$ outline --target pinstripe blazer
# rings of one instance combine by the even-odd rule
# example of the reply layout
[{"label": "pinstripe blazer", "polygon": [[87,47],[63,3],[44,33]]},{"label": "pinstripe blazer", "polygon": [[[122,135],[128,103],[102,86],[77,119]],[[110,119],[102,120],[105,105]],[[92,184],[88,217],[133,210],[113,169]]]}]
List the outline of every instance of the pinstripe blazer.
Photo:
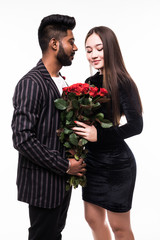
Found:
[{"label": "pinstripe blazer", "polygon": [[56,131],[59,127],[59,113],[54,104],[54,100],[60,97],[60,95],[56,85],[50,76],[41,59],[37,65],[22,78],[17,84],[13,98],[14,111],[12,120],[13,138],[13,145],[18,150],[19,154],[17,177],[18,196],[18,200],[29,203],[31,205],[46,208],[54,208],[60,204],[63,199],[65,192],[65,181],[66,175],[65,173],[68,167],[69,163],[68,159],[65,158],[65,153],[64,149],[61,145],[57,136]]}]

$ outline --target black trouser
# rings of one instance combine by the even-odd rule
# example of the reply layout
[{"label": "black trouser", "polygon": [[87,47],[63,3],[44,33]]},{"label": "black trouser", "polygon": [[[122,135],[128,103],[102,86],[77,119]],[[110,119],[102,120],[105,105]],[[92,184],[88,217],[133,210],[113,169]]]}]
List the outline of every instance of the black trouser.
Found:
[{"label": "black trouser", "polygon": [[61,233],[64,228],[66,220],[67,214],[68,209],[70,201],[71,191],[67,191],[65,197],[61,205],[56,208],[52,209],[48,209],[31,206],[29,206],[29,210],[30,222],[31,226],[29,229],[29,240],[59,240],[63,239]]}]

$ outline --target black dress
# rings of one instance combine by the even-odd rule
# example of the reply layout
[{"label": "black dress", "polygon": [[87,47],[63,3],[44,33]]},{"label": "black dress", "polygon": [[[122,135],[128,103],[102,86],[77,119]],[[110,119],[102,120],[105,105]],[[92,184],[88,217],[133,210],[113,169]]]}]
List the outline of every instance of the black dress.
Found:
[{"label": "black dress", "polygon": [[[115,212],[126,212],[131,209],[133,192],[135,183],[136,175],[136,164],[134,156],[132,152],[124,140],[125,139],[140,133],[142,130],[143,125],[142,116],[138,114],[135,108],[135,104],[139,104],[137,95],[135,93],[134,88],[124,88],[121,86],[119,86],[119,90],[120,106],[121,110],[124,114],[126,116],[127,122],[125,125],[117,127],[112,127],[108,129],[105,129],[100,126],[97,126],[97,142],[91,143],[90,141],[87,145],[88,151],[85,161],[87,165],[87,170],[86,174],[87,180],[87,185],[83,189],[83,200],[94,204],[102,207],[108,210]],[[102,87],[102,76],[98,73],[86,80],[86,82],[90,81],[90,83],[98,87]],[[105,116],[105,118],[109,117],[108,113],[111,113],[111,109],[106,111],[107,107],[103,105],[101,109]],[[132,101],[128,100],[131,99]]]}]

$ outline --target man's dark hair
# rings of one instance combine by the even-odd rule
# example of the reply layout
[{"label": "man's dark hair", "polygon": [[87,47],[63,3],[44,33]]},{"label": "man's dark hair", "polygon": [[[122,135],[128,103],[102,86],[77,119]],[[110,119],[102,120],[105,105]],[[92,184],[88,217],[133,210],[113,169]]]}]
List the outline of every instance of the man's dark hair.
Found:
[{"label": "man's dark hair", "polygon": [[65,15],[53,14],[42,19],[41,23],[38,30],[38,40],[43,54],[48,48],[49,41],[53,38],[57,39],[55,40],[59,40],[61,39],[67,35],[67,30],[73,30],[76,24],[75,18]]}]

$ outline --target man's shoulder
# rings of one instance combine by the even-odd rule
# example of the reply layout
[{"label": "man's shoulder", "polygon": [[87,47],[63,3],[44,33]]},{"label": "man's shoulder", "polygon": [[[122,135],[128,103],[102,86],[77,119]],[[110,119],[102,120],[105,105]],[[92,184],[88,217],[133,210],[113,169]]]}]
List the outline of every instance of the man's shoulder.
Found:
[{"label": "man's shoulder", "polygon": [[35,84],[39,84],[38,85],[42,83],[43,81],[43,76],[38,66],[38,63],[37,65],[27,72],[18,82],[18,84],[21,82],[27,81],[28,83],[28,81],[31,82],[35,82]]},{"label": "man's shoulder", "polygon": [[38,80],[43,79],[43,77],[38,67],[39,66],[36,66],[34,67],[24,75],[21,79],[29,79],[37,81]]}]

